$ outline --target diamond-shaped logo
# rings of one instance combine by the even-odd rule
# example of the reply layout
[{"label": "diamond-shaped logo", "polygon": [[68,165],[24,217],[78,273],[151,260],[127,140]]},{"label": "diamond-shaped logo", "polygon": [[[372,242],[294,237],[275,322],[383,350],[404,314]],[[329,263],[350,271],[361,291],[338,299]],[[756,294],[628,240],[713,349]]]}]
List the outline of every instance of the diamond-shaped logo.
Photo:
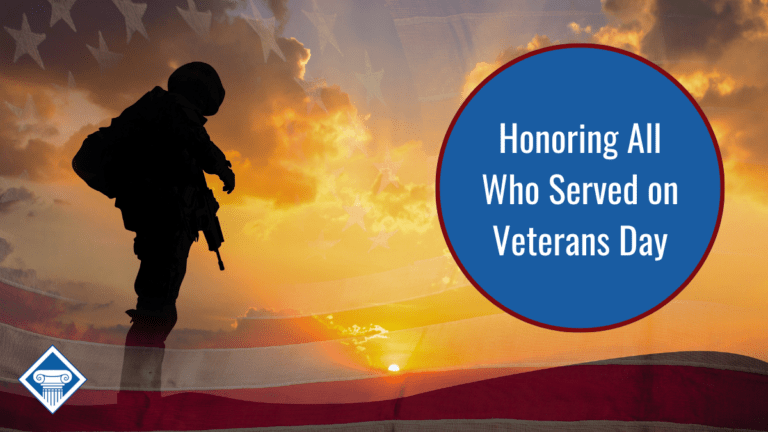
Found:
[{"label": "diamond-shaped logo", "polygon": [[52,414],[73,394],[82,386],[86,379],[53,345],[18,379]]}]

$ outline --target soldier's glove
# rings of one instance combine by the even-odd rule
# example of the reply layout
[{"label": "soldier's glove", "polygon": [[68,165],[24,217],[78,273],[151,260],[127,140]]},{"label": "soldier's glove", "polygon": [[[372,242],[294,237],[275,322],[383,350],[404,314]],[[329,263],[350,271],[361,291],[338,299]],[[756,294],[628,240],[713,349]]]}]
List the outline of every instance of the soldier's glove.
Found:
[{"label": "soldier's glove", "polygon": [[235,184],[235,175],[233,171],[228,167],[219,173],[219,177],[224,184],[223,191],[225,191],[229,194],[234,190]]}]

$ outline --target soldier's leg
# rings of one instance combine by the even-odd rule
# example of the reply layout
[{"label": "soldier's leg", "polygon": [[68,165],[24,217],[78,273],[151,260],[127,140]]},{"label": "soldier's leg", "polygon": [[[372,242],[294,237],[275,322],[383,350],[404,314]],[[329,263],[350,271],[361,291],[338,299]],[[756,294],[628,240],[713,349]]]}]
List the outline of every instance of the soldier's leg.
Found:
[{"label": "soldier's leg", "polygon": [[137,231],[134,249],[141,262],[134,288],[138,296],[136,314],[161,317],[162,320],[145,319],[152,326],[160,339],[152,346],[157,346],[164,341],[176,322],[176,316],[175,303],[186,272],[186,264],[192,240],[183,230],[173,227],[165,230]]},{"label": "soldier's leg", "polygon": [[164,357],[164,342],[176,323],[177,317],[175,303],[186,269],[186,263],[192,239],[184,235],[168,236],[167,231],[159,232],[137,232],[136,251],[142,263],[134,286],[139,297],[136,310],[128,311],[133,323],[127,334],[121,381],[121,391],[118,395],[118,403],[146,406],[158,402],[160,394],[162,362]]},{"label": "soldier's leg", "polygon": [[164,307],[172,307],[175,317],[175,304],[180,292],[180,288],[186,275],[188,256],[194,239],[187,233],[180,229],[177,233],[173,240],[173,244],[175,249],[171,256],[171,270],[169,290],[164,302]]},{"label": "soldier's leg", "polygon": [[146,310],[161,310],[162,306],[169,303],[169,299],[175,300],[186,271],[186,263],[193,239],[180,228],[176,227],[165,229],[156,228],[137,232],[134,246],[134,250],[141,263],[138,275],[134,286],[138,297],[137,309]]}]

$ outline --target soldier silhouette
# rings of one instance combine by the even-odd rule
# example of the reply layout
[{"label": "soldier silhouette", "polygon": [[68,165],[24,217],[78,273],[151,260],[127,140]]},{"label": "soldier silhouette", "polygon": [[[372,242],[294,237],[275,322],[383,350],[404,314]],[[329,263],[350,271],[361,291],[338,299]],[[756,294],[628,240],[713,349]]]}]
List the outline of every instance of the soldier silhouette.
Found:
[{"label": "soldier silhouette", "polygon": [[[214,68],[203,62],[192,62],[179,67],[169,77],[167,91],[158,86],[147,93],[113,120],[109,128],[103,129],[109,139],[122,142],[116,149],[115,162],[107,174],[115,188],[116,206],[121,210],[125,228],[136,233],[133,250],[141,262],[134,286],[138,299],[135,309],[125,311],[131,318],[132,325],[126,337],[126,346],[120,390],[160,390],[160,373],[166,339],[177,321],[176,301],[186,270],[188,256],[192,243],[198,239],[202,227],[198,216],[202,190],[207,191],[204,173],[218,175],[224,184],[224,191],[231,193],[236,185],[231,165],[222,152],[210,139],[204,127],[207,116],[216,115],[226,93]],[[161,348],[148,351],[130,347]]]}]

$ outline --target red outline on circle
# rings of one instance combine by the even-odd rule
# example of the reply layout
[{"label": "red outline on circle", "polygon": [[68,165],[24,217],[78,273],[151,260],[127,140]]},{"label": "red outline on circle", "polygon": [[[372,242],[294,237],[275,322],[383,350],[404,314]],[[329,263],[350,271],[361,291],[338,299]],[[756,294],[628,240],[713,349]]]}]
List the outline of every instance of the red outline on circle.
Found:
[{"label": "red outline on circle", "polygon": [[[447,245],[455,261],[467,278],[477,290],[495,305],[509,314],[525,322],[547,329],[568,332],[594,332],[608,330],[621,327],[639,320],[655,312],[675,298],[692,280],[705,262],[715,242],[721,222],[724,205],[724,171],[722,157],[715,134],[706,116],[700,106],[687,90],[672,76],[657,65],[642,57],[627,51],[605,45],[584,43],[569,43],[538,49],[516,58],[503,65],[482,81],[470,94],[464,101],[452,120],[444,138],[437,164],[436,177],[436,192],[437,210],[442,232]],[[720,200],[717,221],[711,239],[705,252],[695,269],[676,291],[663,301],[653,308],[633,318],[614,324],[600,327],[580,328],[561,327],[541,323],[521,315],[509,309],[497,301],[480,287],[460,261],[448,237],[442,214],[440,196],[440,179],[443,158],[446,146],[456,122],[467,105],[479,90],[500,73],[515,64],[535,55],[551,51],[572,48],[581,48],[600,49],[625,55],[641,62],[651,67],[663,75],[678,87],[694,106],[707,127],[715,149],[718,161],[720,177]]]}]

